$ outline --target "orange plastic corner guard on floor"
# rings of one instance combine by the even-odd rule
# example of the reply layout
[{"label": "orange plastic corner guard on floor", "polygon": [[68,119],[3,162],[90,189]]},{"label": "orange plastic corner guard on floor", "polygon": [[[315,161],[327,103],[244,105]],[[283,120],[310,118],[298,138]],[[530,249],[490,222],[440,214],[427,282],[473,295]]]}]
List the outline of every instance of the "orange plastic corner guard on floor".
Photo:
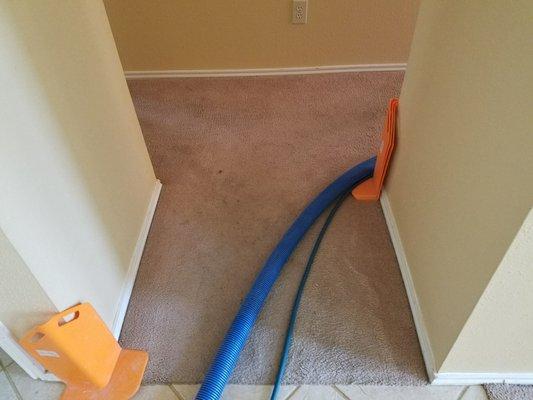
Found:
[{"label": "orange plastic corner guard on floor", "polygon": [[20,340],[21,346],[48,370],[65,382],[67,386],[61,398],[63,400],[75,399],[80,400],[123,400],[131,398],[137,391],[140,385],[148,359],[148,354],[142,351],[122,349],[90,303],[83,303],[57,314],[47,322],[32,329]]},{"label": "orange plastic corner guard on floor", "polygon": [[396,130],[396,119],[399,100],[395,98],[389,101],[389,106],[387,116],[386,125],[382,133],[382,139],[374,170],[373,177],[359,185],[352,191],[352,195],[358,200],[365,201],[376,201],[379,199],[395,144]]}]

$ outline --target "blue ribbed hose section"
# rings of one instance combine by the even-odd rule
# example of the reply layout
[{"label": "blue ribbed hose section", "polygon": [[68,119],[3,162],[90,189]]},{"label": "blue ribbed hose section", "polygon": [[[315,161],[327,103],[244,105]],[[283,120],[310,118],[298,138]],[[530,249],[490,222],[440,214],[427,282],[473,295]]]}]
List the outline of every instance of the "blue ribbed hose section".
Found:
[{"label": "blue ribbed hose section", "polygon": [[314,261],[324,237],[335,215],[346,198],[350,193],[351,188],[338,198],[328,215],[316,239],[304,270],[301,279],[293,305],[288,325],[284,344],[273,389],[270,400],[276,400],[280,390],[283,377],[287,364],[289,352],[292,342],[293,334],[296,323],[299,308],[307,280],[310,274]]},{"label": "blue ribbed hose section", "polygon": [[374,157],[352,168],[339,177],[318,195],[301,213],[284,235],[264,265],[257,277],[252,287],[242,304],[220,347],[199,391],[195,400],[219,400],[234,369],[241,352],[271,289],[286,262],[307,231],[328,206],[351,187],[360,182],[372,176],[376,159]]}]

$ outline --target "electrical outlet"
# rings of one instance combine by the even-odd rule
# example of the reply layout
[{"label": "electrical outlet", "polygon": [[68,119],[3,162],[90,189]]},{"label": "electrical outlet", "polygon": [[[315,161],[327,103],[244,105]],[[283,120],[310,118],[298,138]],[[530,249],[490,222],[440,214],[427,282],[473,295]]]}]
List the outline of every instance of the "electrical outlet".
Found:
[{"label": "electrical outlet", "polygon": [[292,23],[295,24],[306,24],[307,22],[307,15],[308,1],[306,0],[293,0],[292,19]]}]

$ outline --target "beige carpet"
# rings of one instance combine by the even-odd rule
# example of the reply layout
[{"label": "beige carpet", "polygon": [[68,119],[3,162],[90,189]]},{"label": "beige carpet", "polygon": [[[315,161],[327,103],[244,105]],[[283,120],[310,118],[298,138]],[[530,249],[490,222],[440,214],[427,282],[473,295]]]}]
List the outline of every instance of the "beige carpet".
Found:
[{"label": "beige carpet", "polygon": [[489,400],[533,400],[533,386],[529,385],[518,385],[496,384],[484,385]]},{"label": "beige carpet", "polygon": [[[274,77],[133,80],[128,82],[155,169],[164,186],[137,277],[121,338],[122,346],[145,349],[151,354],[145,382],[192,383],[200,382],[254,277],[287,227],[311,198],[340,173],[375,154],[389,97],[398,96],[403,76],[400,72],[361,73]],[[312,383],[317,384],[346,383],[404,385],[424,384],[426,379],[418,342],[398,267],[379,203],[363,204],[349,199],[338,213],[322,245],[304,295],[285,382],[295,384]],[[263,384],[272,382],[294,294],[318,225],[285,268],[266,305],[233,376],[232,383]]]}]

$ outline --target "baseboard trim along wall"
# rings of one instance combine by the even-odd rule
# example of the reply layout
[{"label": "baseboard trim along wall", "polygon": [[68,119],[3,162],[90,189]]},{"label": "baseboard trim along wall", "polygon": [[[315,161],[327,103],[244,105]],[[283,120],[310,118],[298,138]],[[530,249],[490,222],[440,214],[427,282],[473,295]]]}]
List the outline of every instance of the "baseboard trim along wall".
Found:
[{"label": "baseboard trim along wall", "polygon": [[437,384],[436,379],[437,372],[434,356],[430,344],[429,338],[422,314],[418,299],[403,245],[399,233],[395,218],[392,212],[390,201],[385,189],[383,189],[380,199],[381,204],[384,215],[399,265],[400,270],[406,290],[422,352],[429,380],[433,384]]},{"label": "baseboard trim along wall", "polygon": [[444,372],[436,373],[436,378],[433,384],[438,385],[473,385],[493,383],[500,383],[522,385],[529,385],[533,384],[533,373],[495,373],[485,372],[481,373],[463,372],[450,373]]},{"label": "baseboard trim along wall", "polygon": [[143,223],[130,263],[126,277],[116,309],[115,316],[112,327],[113,336],[117,339],[119,338],[136,277],[147,238],[148,234],[153,218],[161,191],[162,185],[160,181],[156,180],[151,199],[149,203]]},{"label": "baseboard trim along wall", "polygon": [[0,321],[0,348],[4,351],[33,379],[43,379],[46,374],[45,369],[30,356],[20,345],[15,337],[11,333],[7,327]]},{"label": "baseboard trim along wall", "polygon": [[533,373],[500,373],[482,372],[478,373],[472,372],[438,372],[436,366],[433,352],[431,348],[426,326],[424,321],[410,270],[395,218],[391,208],[390,200],[385,189],[382,192],[380,200],[386,222],[395,251],[406,290],[421,348],[429,380],[434,385],[475,385],[489,383],[524,384],[533,384]]},{"label": "baseboard trim along wall", "polygon": [[[113,335],[117,340],[120,334],[129,302],[142,255],[158,201],[162,187],[161,181],[157,180],[154,186],[152,194],[131,260],[126,277],[116,309],[112,329]],[[47,381],[59,381],[56,376],[48,372],[21,347],[17,340],[5,326],[0,321],[0,346],[32,379],[39,379]]]},{"label": "baseboard trim along wall", "polygon": [[147,71],[125,71],[125,75],[127,79],[164,78],[204,77],[220,77],[243,76],[293,75],[329,73],[362,72],[393,71],[402,71],[406,69],[406,63],[396,63],[394,64],[372,64],[350,65],[325,66],[305,67],[275,68],[241,69],[220,69],[198,70],[169,70]]}]

